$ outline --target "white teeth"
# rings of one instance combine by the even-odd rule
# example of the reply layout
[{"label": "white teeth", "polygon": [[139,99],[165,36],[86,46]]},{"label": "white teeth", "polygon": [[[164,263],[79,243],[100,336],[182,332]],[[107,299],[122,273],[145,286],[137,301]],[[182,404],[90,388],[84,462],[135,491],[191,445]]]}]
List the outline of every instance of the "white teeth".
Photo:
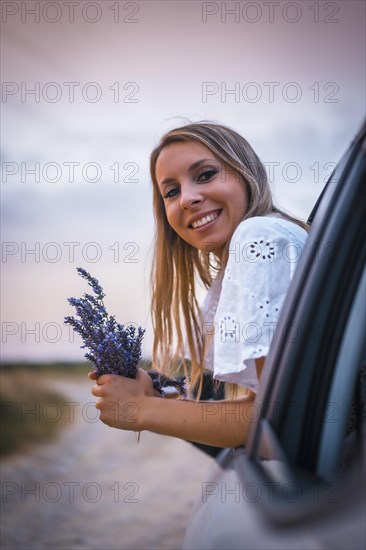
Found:
[{"label": "white teeth", "polygon": [[197,228],[202,226],[212,221],[218,217],[218,213],[216,212],[206,216],[201,219],[196,221],[191,224],[193,228]]}]

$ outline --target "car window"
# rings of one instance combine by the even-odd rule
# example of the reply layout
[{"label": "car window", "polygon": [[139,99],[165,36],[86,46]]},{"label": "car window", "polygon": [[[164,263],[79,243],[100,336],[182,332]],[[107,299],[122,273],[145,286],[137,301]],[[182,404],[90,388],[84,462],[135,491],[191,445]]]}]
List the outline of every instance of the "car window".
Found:
[{"label": "car window", "polygon": [[[362,393],[357,397],[362,381],[360,375],[365,364],[365,345],[366,323],[365,315],[366,293],[366,271],[364,270],[359,287],[355,295],[354,301],[342,339],[340,351],[336,362],[327,404],[322,424],[322,431],[320,441],[317,473],[321,478],[331,481],[337,478],[341,464],[346,435],[356,443],[356,432],[362,421],[362,412],[365,405]],[[354,399],[354,405],[355,411],[351,410],[352,398]]]}]

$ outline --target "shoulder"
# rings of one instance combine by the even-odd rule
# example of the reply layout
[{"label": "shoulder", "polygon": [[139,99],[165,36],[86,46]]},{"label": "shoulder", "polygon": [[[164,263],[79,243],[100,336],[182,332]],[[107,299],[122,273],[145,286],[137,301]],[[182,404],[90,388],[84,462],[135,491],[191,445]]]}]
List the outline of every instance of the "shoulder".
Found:
[{"label": "shoulder", "polygon": [[240,282],[244,278],[253,277],[257,283],[259,278],[268,281],[272,279],[277,281],[281,279],[288,280],[292,277],[296,266],[302,255],[308,233],[305,229],[295,223],[282,218],[276,215],[265,216],[248,218],[240,223],[233,234],[227,249],[227,262],[225,270],[224,285],[234,281]]},{"label": "shoulder", "polygon": [[279,240],[283,240],[295,242],[301,245],[305,243],[308,234],[306,230],[294,222],[287,220],[277,215],[269,215],[265,216],[258,216],[246,219],[239,224],[232,236],[231,243],[239,242],[243,244],[250,242],[257,239],[265,239],[268,241]]}]

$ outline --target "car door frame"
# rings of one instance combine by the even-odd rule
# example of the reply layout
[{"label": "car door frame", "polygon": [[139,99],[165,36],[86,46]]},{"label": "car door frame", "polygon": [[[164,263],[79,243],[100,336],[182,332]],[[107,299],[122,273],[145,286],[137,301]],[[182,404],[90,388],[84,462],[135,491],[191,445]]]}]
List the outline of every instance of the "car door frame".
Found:
[{"label": "car door frame", "polygon": [[[317,472],[323,427],[330,413],[328,400],[334,372],[350,313],[364,268],[366,255],[364,237],[360,229],[365,226],[362,202],[365,193],[366,167],[366,148],[365,127],[364,125],[329,181],[317,210],[305,248],[286,299],[263,372],[256,403],[258,413],[252,424],[246,449],[235,449],[236,465],[243,482],[274,483],[276,487],[276,500],[263,499],[263,504],[269,515],[279,521],[287,521],[308,509],[313,500],[305,496],[313,493],[315,484],[329,483],[329,480],[319,479]],[[310,489],[302,492],[304,498],[295,507],[289,498],[284,499],[280,488],[291,483],[298,487]],[[347,374],[350,386],[355,383],[357,371],[354,364]],[[342,398],[350,400],[349,387]],[[339,424],[339,430],[344,430],[345,418]],[[360,362],[363,350],[359,350]]]}]

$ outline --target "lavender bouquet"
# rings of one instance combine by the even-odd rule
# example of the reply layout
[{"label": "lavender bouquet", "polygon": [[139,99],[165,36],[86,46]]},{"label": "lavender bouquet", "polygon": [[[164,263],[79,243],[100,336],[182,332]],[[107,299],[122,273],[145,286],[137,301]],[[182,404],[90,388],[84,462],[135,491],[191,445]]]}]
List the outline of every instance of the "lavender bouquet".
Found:
[{"label": "lavender bouquet", "polygon": [[[141,345],[145,330],[140,327],[136,328],[132,325],[125,326],[117,322],[114,316],[108,315],[103,300],[105,294],[97,279],[93,277],[85,270],[81,268],[77,268],[78,273],[86,280],[93,290],[94,295],[85,293],[81,299],[69,298],[68,302],[75,307],[78,319],[71,316],[65,317],[65,324],[72,326],[75,332],[81,336],[84,343],[81,347],[90,350],[84,355],[95,367],[97,376],[108,373],[121,375],[131,378],[136,377],[141,356]],[[185,393],[183,381],[173,380],[151,369],[148,373],[152,379],[154,389],[163,395],[168,392],[168,388],[175,389],[181,396]]]}]

